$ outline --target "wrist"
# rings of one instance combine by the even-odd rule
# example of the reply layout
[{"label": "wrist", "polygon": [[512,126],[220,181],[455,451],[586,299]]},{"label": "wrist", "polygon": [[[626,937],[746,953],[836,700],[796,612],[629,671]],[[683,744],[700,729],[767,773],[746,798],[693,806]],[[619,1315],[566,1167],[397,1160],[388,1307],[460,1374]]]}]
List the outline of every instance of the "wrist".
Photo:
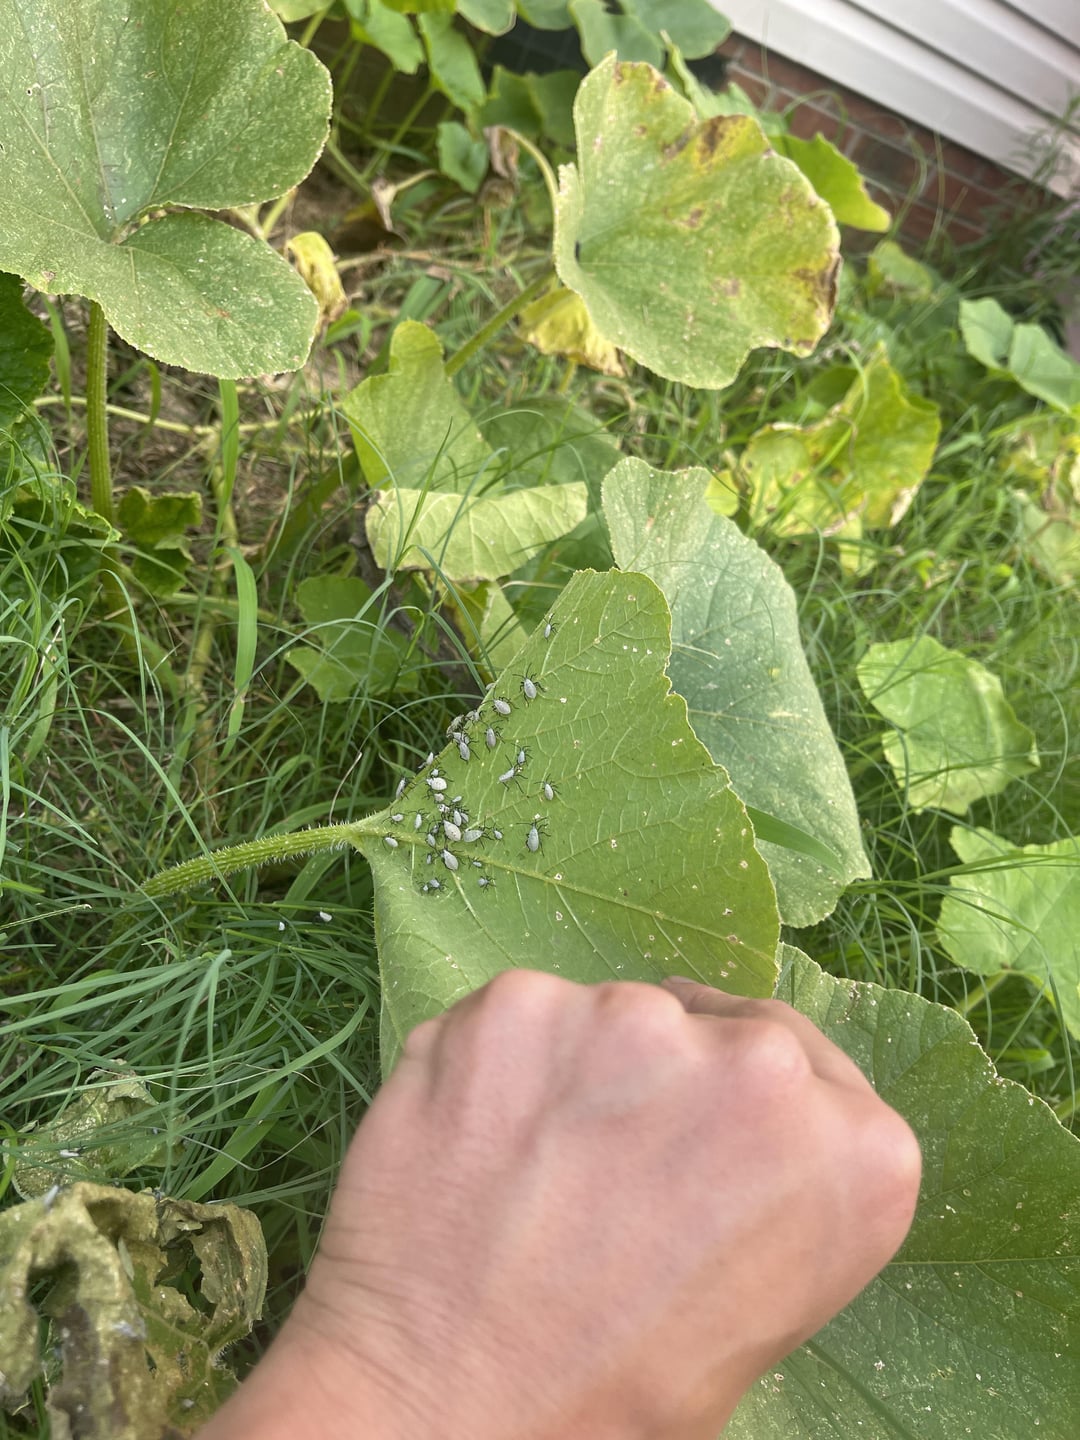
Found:
[{"label": "wrist", "polygon": [[390,1417],[389,1408],[375,1386],[367,1383],[359,1362],[347,1364],[339,1346],[310,1330],[300,1319],[290,1317],[258,1365],[193,1440],[353,1440],[360,1433],[368,1440],[401,1440],[406,1431]]}]

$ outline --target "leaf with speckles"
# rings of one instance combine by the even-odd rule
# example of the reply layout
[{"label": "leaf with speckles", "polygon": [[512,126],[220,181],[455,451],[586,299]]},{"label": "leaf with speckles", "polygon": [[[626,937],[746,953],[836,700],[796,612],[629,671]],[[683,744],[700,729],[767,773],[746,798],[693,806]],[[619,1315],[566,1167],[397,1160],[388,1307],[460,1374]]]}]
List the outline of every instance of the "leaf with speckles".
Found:
[{"label": "leaf with speckles", "polygon": [[[512,965],[546,969],[581,982],[615,979],[658,980],[674,970],[740,994],[767,995],[774,985],[778,921],[773,889],[742,804],[689,726],[684,699],[672,693],[665,669],[670,651],[670,618],[661,591],[644,575],[586,572],[574,575],[546,621],[540,624],[478,705],[480,717],[466,724],[468,761],[453,741],[409,782],[387,811],[356,823],[354,842],[370,860],[375,880],[375,922],[382,978],[384,1070],[389,1071],[407,1031]],[[445,839],[438,797],[468,813],[468,828],[484,828],[484,836],[468,843]],[[525,678],[535,678],[536,698],[527,700]],[[489,725],[499,737],[493,750],[484,741]],[[528,846],[533,824],[539,849]]]},{"label": "leaf with speckles", "polygon": [[[15,275],[0,274],[0,431],[6,430],[25,417],[33,400],[42,392],[48,379],[53,340],[48,328],[25,308],[22,296],[23,287]],[[5,448],[0,436],[0,449]]]},{"label": "leaf with speckles", "polygon": [[701,468],[674,474],[655,471],[639,459],[623,459],[604,482],[603,506],[617,562],[626,569],[646,572],[663,590],[671,607],[673,649],[670,670],[673,687],[686,698],[692,726],[715,760],[727,768],[734,788],[745,802],[815,837],[834,853],[833,869],[807,854],[762,840],[758,846],[770,866],[783,922],[798,926],[815,923],[830,913],[847,884],[871,873],[861,842],[859,818],[847,773],[803,652],[795,596],[776,564],[730,520],[714,513],[705,498],[711,475]]},{"label": "leaf with speckles", "polygon": [[840,251],[836,223],[795,164],[775,154],[757,121],[746,115],[717,116],[699,123],[692,107],[648,64],[621,63],[609,55],[582,83],[574,105],[578,163],[561,167],[553,254],[561,281],[582,297],[599,332],[658,374],[699,387],[718,388],[732,381],[752,347],[773,346],[804,355],[812,351],[830,323]]},{"label": "leaf with speckles", "polygon": [[43,291],[86,295],[100,304],[109,322],[127,341],[163,362],[224,377],[297,369],[306,359],[318,315],[315,300],[291,267],[263,242],[203,213],[271,200],[300,182],[312,168],[326,138],[331,95],[329,76],[316,57],[290,40],[263,0],[192,0],[166,5],[113,0],[0,0],[0,162],[0,265]]},{"label": "leaf with speckles", "polygon": [[956,1012],[905,992],[830,977],[799,951],[785,947],[778,995],[812,1020],[858,1064],[884,1099],[906,1117],[920,1140],[924,1164],[919,1206],[910,1235],[895,1259],[837,1318],[754,1385],[724,1432],[724,1440],[931,1440],[1017,1440],[1043,1436],[1066,1440],[1075,1435],[1080,1377],[1080,1144],[1026,1088],[998,1077],[967,1024]]}]

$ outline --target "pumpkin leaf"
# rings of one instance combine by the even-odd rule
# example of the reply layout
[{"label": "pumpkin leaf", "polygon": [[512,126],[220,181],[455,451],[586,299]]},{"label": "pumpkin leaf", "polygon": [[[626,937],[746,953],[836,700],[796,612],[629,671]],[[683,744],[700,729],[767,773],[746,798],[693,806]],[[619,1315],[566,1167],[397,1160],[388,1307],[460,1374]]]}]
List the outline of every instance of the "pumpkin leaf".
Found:
[{"label": "pumpkin leaf", "polygon": [[803,355],[812,351],[832,317],[839,256],[836,223],[796,167],[774,153],[759,125],[749,116],[721,116],[699,123],[693,109],[650,65],[623,63],[609,55],[582,83],[574,105],[578,163],[560,167],[554,254],[560,280],[582,297],[596,327],[608,340],[662,376],[707,389],[729,384],[752,347],[772,345]]}]

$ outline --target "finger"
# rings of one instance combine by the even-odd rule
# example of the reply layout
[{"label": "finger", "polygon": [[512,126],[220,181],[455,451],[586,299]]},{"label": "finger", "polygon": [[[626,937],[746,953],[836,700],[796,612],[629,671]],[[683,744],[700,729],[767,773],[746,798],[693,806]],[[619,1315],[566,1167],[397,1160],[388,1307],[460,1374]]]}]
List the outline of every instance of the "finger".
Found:
[{"label": "finger", "polygon": [[820,1078],[864,1091],[870,1084],[857,1065],[811,1021],[785,1002],[774,999],[754,998],[732,995],[705,984],[680,977],[666,978],[662,985],[681,1001],[688,1014],[740,1020],[766,1020],[789,1028],[800,1040],[814,1071]]}]

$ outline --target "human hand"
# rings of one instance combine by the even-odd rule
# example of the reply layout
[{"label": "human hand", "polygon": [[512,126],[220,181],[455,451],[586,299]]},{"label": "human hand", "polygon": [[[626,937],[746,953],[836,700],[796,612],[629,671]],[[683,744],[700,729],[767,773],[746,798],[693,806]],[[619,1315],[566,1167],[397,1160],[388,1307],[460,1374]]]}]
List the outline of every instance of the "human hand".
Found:
[{"label": "human hand", "polygon": [[[855,1065],[805,1018],[779,1001],[739,999],[694,983],[580,985],[538,972],[510,970],[408,1036],[398,1067],[373,1104],[347,1153],[318,1256],[279,1344],[204,1434],[205,1440],[240,1440],[285,1414],[289,1367],[303,1367],[304,1406],[312,1434],[483,1440],[625,1439],[714,1440],[749,1385],[850,1301],[899,1248],[914,1214],[920,1171],[919,1147],[906,1123],[877,1097]],[[244,1391],[263,1382],[262,1427],[245,1429]],[[294,1415],[280,1433],[307,1434]]]}]

